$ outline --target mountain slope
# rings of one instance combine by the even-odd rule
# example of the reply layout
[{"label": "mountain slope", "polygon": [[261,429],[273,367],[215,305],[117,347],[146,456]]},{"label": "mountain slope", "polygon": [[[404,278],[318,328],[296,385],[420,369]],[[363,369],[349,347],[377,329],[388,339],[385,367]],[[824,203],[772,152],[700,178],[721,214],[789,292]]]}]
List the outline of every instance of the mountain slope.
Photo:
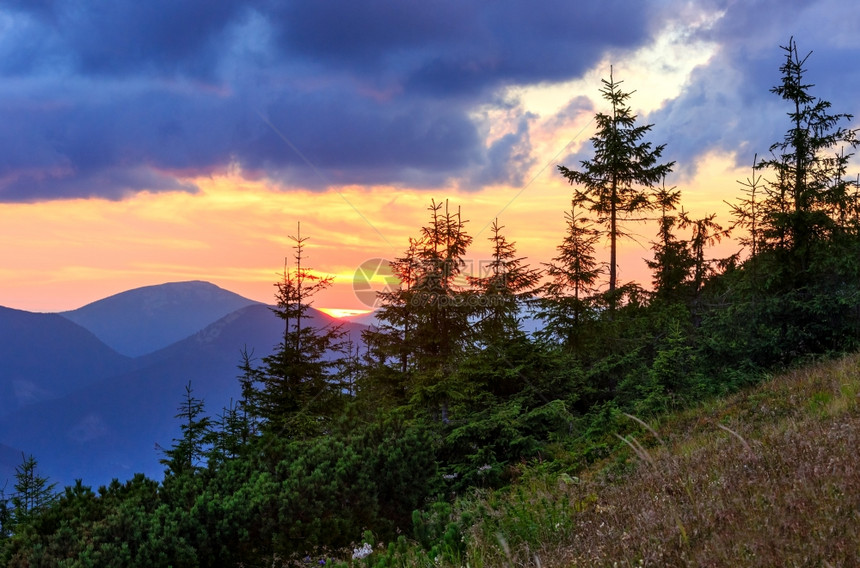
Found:
[{"label": "mountain slope", "polygon": [[100,341],[90,332],[78,325],[56,314],[40,314],[0,307],[0,416],[27,405],[62,396],[84,386],[129,370],[135,366],[132,360],[116,352]]},{"label": "mountain slope", "polygon": [[524,476],[519,486],[504,492],[489,492],[469,503],[463,517],[477,520],[463,531],[469,553],[455,563],[477,566],[525,565],[562,566],[818,566],[860,566],[860,464],[856,456],[860,438],[860,354],[796,369],[741,393],[675,414],[664,415],[650,425],[619,413],[613,419],[618,434],[625,434],[623,440],[607,435],[605,448],[615,447],[610,456],[575,476],[547,467],[545,476]]},{"label": "mountain slope", "polygon": [[[269,355],[282,340],[285,324],[272,311],[271,307],[263,304],[253,304],[232,313],[194,334],[163,349],[139,358],[140,363],[147,365],[167,359],[196,358],[201,350],[210,351],[212,356],[239,364],[241,351],[253,352],[256,360]],[[311,307],[306,322],[318,328],[337,325],[341,322]],[[361,331],[367,327],[363,324],[346,321],[341,327],[355,343],[359,343],[361,339]]]},{"label": "mountain slope", "polygon": [[62,316],[88,329],[108,345],[120,353],[134,357],[153,352],[185,338],[232,312],[256,302],[207,282],[197,281],[188,281],[149,286],[126,291],[92,303],[72,311],[62,312]]},{"label": "mountain slope", "polygon": [[[36,456],[44,473],[62,484],[71,484],[77,477],[92,485],[107,483],[113,478],[126,479],[138,471],[159,479],[163,468],[157,461],[162,457],[155,444],[167,448],[180,433],[175,415],[186,385],[190,382],[195,396],[205,401],[207,415],[213,416],[240,395],[237,377],[241,351],[246,348],[258,359],[272,352],[282,336],[284,324],[265,306],[257,304],[237,310],[194,335],[164,349],[136,360],[140,368],[86,387],[57,400],[34,406],[0,419],[0,442],[22,448]],[[363,326],[348,323],[345,328],[358,340]],[[317,311],[313,319],[319,326],[333,320]]]}]

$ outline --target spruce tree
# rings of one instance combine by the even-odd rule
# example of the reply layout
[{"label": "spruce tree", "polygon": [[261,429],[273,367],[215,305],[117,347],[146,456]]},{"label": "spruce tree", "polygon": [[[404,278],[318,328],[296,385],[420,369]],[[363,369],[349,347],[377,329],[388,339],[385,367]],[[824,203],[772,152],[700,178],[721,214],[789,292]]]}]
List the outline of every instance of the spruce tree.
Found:
[{"label": "spruce tree", "polygon": [[470,330],[468,296],[463,286],[462,270],[466,267],[464,255],[472,240],[465,230],[465,223],[458,208],[456,213],[451,211],[447,199],[444,204],[431,200],[429,224],[421,228],[420,248],[416,251],[420,269],[413,288],[412,302],[415,309],[414,352],[415,367],[411,400],[415,404],[443,422],[449,421],[450,400],[461,397],[460,388],[464,386],[453,379],[454,372],[460,363]]},{"label": "spruce tree", "polygon": [[595,258],[595,248],[600,239],[600,232],[593,227],[588,219],[580,215],[577,209],[577,199],[571,202],[571,210],[565,213],[567,232],[562,242],[557,248],[559,254],[546,265],[546,274],[552,279],[541,288],[541,297],[537,302],[537,317],[545,322],[542,336],[559,338],[567,348],[575,351],[579,348],[584,324],[594,314],[593,296],[597,289],[595,283],[604,270]]},{"label": "spruce tree", "polygon": [[236,407],[247,427],[248,440],[258,434],[261,415],[259,404],[258,386],[263,376],[263,372],[261,368],[255,365],[254,350],[249,351],[246,345],[240,352],[241,361],[238,367],[241,372],[238,378],[240,386],[240,398],[237,402]]},{"label": "spruce tree", "polygon": [[517,257],[515,243],[509,242],[501,232],[502,227],[498,223],[498,219],[494,219],[491,228],[492,234],[489,238],[493,247],[490,259],[479,267],[482,275],[466,277],[473,291],[477,322],[473,336],[476,341],[484,346],[499,345],[523,334],[520,328],[522,312],[526,302],[534,296],[542,274],[539,270],[530,268],[522,257]]},{"label": "spruce tree", "polygon": [[691,218],[686,212],[682,211],[680,216],[682,228],[692,228],[692,234],[689,243],[689,250],[691,265],[691,285],[694,296],[698,297],[707,278],[715,274],[715,265],[728,263],[731,259],[706,259],[704,250],[721,242],[723,238],[729,236],[730,229],[724,229],[716,220],[716,214],[709,214],[701,218],[695,219]]},{"label": "spruce tree", "polygon": [[22,454],[22,463],[16,467],[14,490],[15,492],[10,499],[12,505],[11,520],[12,527],[28,524],[32,519],[52,503],[56,498],[55,483],[48,483],[48,478],[38,475],[38,464],[36,459],[31,455]]},{"label": "spruce tree", "polygon": [[609,241],[610,247],[608,294],[610,310],[616,306],[617,272],[617,250],[619,238],[628,236],[623,226],[624,221],[644,221],[637,214],[654,208],[648,191],[671,171],[674,162],[659,164],[665,145],[654,146],[642,140],[654,125],[636,125],[636,118],[627,102],[632,93],[619,90],[620,82],[616,82],[610,70],[610,79],[602,81],[601,96],[612,105],[610,113],[598,113],[595,117],[598,132],[590,139],[594,150],[594,157],[590,160],[581,161],[579,172],[560,165],[558,170],[573,185],[578,185],[574,193],[574,200],[583,204],[597,215],[597,221],[604,226],[604,234]]},{"label": "spruce tree", "polygon": [[716,245],[724,238],[729,236],[731,229],[724,229],[716,220],[716,214],[709,214],[697,219],[691,218],[683,209],[680,214],[681,227],[692,229],[691,238],[687,244],[689,259],[689,281],[693,322],[696,327],[700,326],[703,309],[702,304],[702,294],[705,284],[710,278],[723,271],[727,267],[735,264],[739,253],[735,254],[723,259],[706,258],[705,253],[706,248]]},{"label": "spruce tree", "polygon": [[412,239],[405,255],[391,263],[392,273],[400,279],[399,289],[378,294],[381,306],[377,314],[380,325],[364,335],[369,350],[377,352],[382,359],[394,359],[404,395],[447,420],[448,410],[447,402],[455,387],[449,380],[463,353],[470,330],[469,316],[472,311],[462,272],[466,266],[464,255],[473,238],[467,234],[460,211],[452,212],[447,203],[436,203],[434,199],[429,207],[430,222],[422,228],[420,238]]},{"label": "spruce tree", "polygon": [[408,247],[403,256],[397,258],[389,263],[392,274],[399,282],[398,288],[393,290],[384,290],[377,293],[380,306],[376,313],[377,319],[380,323],[363,334],[369,349],[383,364],[390,359],[394,361],[395,366],[404,378],[412,367],[416,349],[413,343],[416,315],[415,286],[421,270],[417,252],[420,244],[418,240],[410,238]]},{"label": "spruce tree", "polygon": [[305,259],[304,251],[308,237],[302,237],[299,224],[297,235],[289,237],[294,243],[294,268],[289,269],[285,263],[282,279],[277,283],[276,304],[272,311],[284,322],[283,340],[273,354],[264,358],[262,367],[252,374],[256,384],[249,394],[263,421],[263,425],[269,432],[301,438],[320,433],[329,419],[336,415],[343,401],[342,387],[335,372],[345,333],[340,326],[315,326],[312,321],[311,306],[314,296],[331,285],[333,278],[320,276],[304,265]]},{"label": "spruce tree", "polygon": [[159,462],[168,467],[168,472],[174,475],[193,473],[199,469],[201,461],[206,453],[207,447],[211,441],[211,422],[209,416],[202,416],[204,412],[204,402],[193,395],[193,391],[190,381],[185,387],[185,395],[174,418],[179,418],[182,437],[174,440],[172,448],[164,451],[166,457]]},{"label": "spruce tree", "polygon": [[415,284],[413,301],[418,309],[416,336],[418,351],[417,363],[420,370],[431,372],[437,369],[444,360],[450,362],[462,345],[469,330],[467,300],[459,278],[466,265],[464,255],[472,240],[465,230],[465,223],[458,208],[456,213],[450,212],[447,199],[444,204],[433,201],[428,209],[431,214],[431,222],[421,229],[422,234],[417,256],[420,266],[420,272]]},{"label": "spruce tree", "polygon": [[655,203],[660,209],[658,240],[651,245],[654,252],[653,259],[645,262],[653,272],[652,283],[655,299],[660,301],[673,302],[683,299],[688,276],[693,263],[687,244],[676,237],[674,231],[681,223],[681,216],[671,214],[676,209],[680,199],[680,191],[674,188],[667,188],[663,185],[655,194]]},{"label": "spruce tree", "polygon": [[416,312],[413,288],[419,273],[419,266],[417,258],[418,240],[411,238],[405,254],[389,263],[392,275],[399,281],[398,287],[377,292],[378,309],[375,314],[378,323],[363,331],[362,336],[366,349],[363,359],[363,372],[358,382],[357,394],[360,398],[368,400],[370,406],[392,406],[405,403],[413,372],[416,349],[414,343]]},{"label": "spruce tree", "polygon": [[207,455],[207,462],[212,466],[218,466],[222,463],[239,457],[251,439],[252,433],[251,424],[242,402],[236,403],[231,399],[230,403],[222,409],[221,413],[212,421],[211,448]]},{"label": "spruce tree", "polygon": [[743,181],[738,181],[745,196],[741,198],[735,203],[727,203],[731,208],[731,214],[735,219],[730,229],[739,228],[746,230],[746,234],[737,238],[738,242],[749,250],[750,285],[754,296],[758,293],[758,266],[762,243],[762,224],[761,201],[762,175],[757,173],[758,167],[758,156],[754,155],[752,174]]},{"label": "spruce tree", "polygon": [[785,53],[785,60],[780,69],[782,76],[780,84],[772,88],[771,92],[779,96],[791,105],[788,113],[791,125],[783,139],[770,147],[772,158],[759,162],[758,167],[773,171],[777,177],[766,186],[767,193],[763,213],[765,246],[790,252],[790,273],[801,276],[809,267],[811,248],[815,243],[830,238],[842,230],[856,192],[856,182],[845,177],[851,153],[845,153],[845,148],[855,149],[858,143],[857,129],[845,128],[839,124],[854,118],[851,114],[830,112],[831,103],[813,96],[810,91],[814,85],[806,82],[804,65],[812,52],[801,58],[792,36],[787,46],[780,46]]}]

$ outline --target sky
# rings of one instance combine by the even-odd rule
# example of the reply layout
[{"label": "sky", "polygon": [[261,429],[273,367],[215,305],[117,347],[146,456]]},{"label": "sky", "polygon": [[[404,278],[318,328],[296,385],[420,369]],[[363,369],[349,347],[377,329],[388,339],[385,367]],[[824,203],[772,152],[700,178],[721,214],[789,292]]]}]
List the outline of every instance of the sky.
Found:
[{"label": "sky", "polygon": [[[802,55],[812,51],[806,66],[812,94],[832,103],[834,112],[857,113],[860,82],[860,7],[844,0],[721,0],[439,1],[157,0],[0,0],[0,305],[33,311],[65,311],[130,288],[175,281],[205,280],[254,299],[270,302],[295,236],[306,237],[306,266],[333,278],[333,285],[315,299],[315,307],[368,309],[354,289],[356,269],[400,255],[427,220],[431,199],[459,209],[475,242],[467,255],[474,267],[489,254],[488,226],[497,216],[505,234],[534,267],[551,260],[564,234],[572,187],[557,173],[558,164],[573,168],[590,157],[595,113],[608,110],[598,91],[611,68],[642,124],[654,124],[646,140],[665,145],[663,159],[677,163],[667,183],[681,189],[684,208],[696,217],[715,212],[724,226],[730,223],[726,201],[736,200],[756,154],[764,155],[788,130],[787,105],[769,90],[779,82],[784,47],[793,36]],[[630,227],[636,238],[623,244],[619,261],[621,280],[651,281],[644,264],[657,228],[646,224]],[[714,255],[735,253],[740,246],[726,241]]]}]

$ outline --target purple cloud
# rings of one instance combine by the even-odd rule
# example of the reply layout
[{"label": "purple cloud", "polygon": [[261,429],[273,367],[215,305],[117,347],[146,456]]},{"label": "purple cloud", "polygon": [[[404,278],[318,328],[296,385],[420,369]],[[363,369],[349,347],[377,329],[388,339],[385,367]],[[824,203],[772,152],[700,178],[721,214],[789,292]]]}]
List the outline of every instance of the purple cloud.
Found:
[{"label": "purple cloud", "polygon": [[[455,179],[464,187],[520,182],[533,161],[529,151],[529,117],[523,112],[517,130],[488,146],[473,111],[497,103],[500,88],[577,79],[609,53],[625,53],[650,43],[674,11],[673,0],[552,2],[453,0],[431,3],[270,0],[173,2],[169,0],[135,1],[6,0],[0,10],[0,201],[30,201],[82,196],[118,198],[138,190],[195,190],[178,180],[188,175],[214,173],[236,163],[251,175],[278,179],[286,187],[324,188],[336,184],[373,183],[430,187]],[[851,26],[837,25],[857,14],[846,2],[779,2],[768,0],[751,4],[715,1],[709,6],[726,11],[721,21],[705,35],[720,46],[714,60],[694,73],[685,93],[645,119],[655,123],[654,142],[667,142],[667,157],[682,166],[712,148],[739,148],[762,151],[781,135],[778,103],[767,91],[778,80],[779,46],[794,32],[801,49],[815,49],[810,65],[816,83],[836,86],[816,92],[844,112],[859,76],[849,63],[856,57]],[[570,93],[573,97],[596,97],[597,93]],[[588,109],[578,98],[575,108]]]}]

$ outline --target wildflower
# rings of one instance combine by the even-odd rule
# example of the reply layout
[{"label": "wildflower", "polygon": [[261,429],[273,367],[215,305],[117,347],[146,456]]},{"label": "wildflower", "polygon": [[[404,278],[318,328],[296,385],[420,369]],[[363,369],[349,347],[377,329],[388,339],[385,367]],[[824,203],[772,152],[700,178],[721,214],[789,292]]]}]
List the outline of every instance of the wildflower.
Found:
[{"label": "wildflower", "polygon": [[368,556],[372,553],[372,546],[368,543],[364,543],[362,547],[354,549],[352,557],[354,559],[362,559]]}]

